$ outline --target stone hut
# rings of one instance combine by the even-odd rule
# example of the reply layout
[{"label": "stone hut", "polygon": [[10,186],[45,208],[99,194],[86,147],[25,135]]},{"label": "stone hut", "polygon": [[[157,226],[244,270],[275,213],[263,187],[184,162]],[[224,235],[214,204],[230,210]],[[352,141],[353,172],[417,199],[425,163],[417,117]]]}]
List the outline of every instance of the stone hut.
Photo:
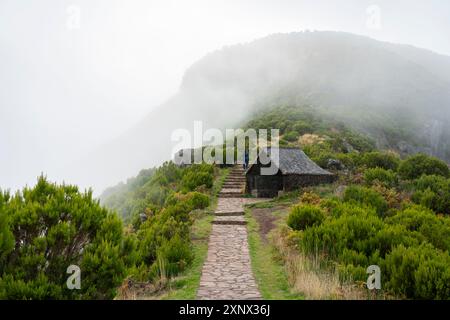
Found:
[{"label": "stone hut", "polygon": [[274,148],[267,148],[262,150],[255,163],[250,165],[246,173],[246,191],[256,197],[275,197],[281,192],[293,191],[302,187],[328,183],[332,183],[335,179],[335,175],[321,168],[315,163],[301,150],[297,148],[276,148],[280,157],[273,157],[274,164],[276,173],[273,175],[265,175],[261,173],[261,168],[266,167],[270,167],[272,163],[264,165],[264,161],[261,161],[261,156],[264,156],[264,159],[269,159],[271,153]]}]

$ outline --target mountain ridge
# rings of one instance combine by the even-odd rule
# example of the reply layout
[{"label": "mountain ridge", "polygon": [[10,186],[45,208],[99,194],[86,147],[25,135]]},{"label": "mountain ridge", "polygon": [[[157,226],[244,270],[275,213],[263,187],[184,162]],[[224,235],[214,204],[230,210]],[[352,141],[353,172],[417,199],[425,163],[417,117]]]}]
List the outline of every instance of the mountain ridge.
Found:
[{"label": "mountain ridge", "polygon": [[[232,128],[250,118],[255,111],[278,105],[311,105],[340,118],[357,130],[374,138],[380,149],[394,149],[403,154],[422,152],[450,161],[450,131],[445,124],[450,122],[450,89],[450,57],[406,45],[397,45],[347,33],[322,31],[281,34],[276,34],[244,44],[226,47],[208,54],[193,64],[185,73],[178,93],[153,111],[138,125],[113,143],[101,149],[95,156],[94,167],[101,166],[104,187],[134,174],[143,168],[158,164],[172,157],[171,133],[178,128],[185,128],[192,132],[194,120],[202,120],[205,128]],[[127,167],[124,169],[122,158],[116,155],[127,155]],[[117,157],[122,161],[110,161]]]}]

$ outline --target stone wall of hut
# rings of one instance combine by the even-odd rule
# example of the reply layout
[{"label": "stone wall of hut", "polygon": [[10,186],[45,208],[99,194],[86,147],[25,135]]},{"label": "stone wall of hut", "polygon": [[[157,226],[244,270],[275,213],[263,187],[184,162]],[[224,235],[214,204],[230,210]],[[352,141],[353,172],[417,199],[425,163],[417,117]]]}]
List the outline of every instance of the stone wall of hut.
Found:
[{"label": "stone wall of hut", "polygon": [[246,175],[246,187],[247,193],[253,195],[251,196],[269,198],[278,196],[280,190],[286,192],[297,190],[302,187],[312,186],[321,184],[332,183],[336,178],[332,175],[286,175],[284,176],[279,173],[277,175],[269,176],[258,175],[259,171],[256,167],[255,170],[253,170]]},{"label": "stone wall of hut", "polygon": [[256,175],[248,174],[246,177],[247,182],[246,187],[248,193],[256,197],[261,197],[265,198],[276,197],[279,191],[283,189],[283,177],[280,175],[265,176],[261,175]]},{"label": "stone wall of hut", "polygon": [[298,189],[302,187],[315,186],[313,185],[325,184],[334,182],[335,178],[333,175],[284,175],[283,178],[283,191],[293,191]]}]

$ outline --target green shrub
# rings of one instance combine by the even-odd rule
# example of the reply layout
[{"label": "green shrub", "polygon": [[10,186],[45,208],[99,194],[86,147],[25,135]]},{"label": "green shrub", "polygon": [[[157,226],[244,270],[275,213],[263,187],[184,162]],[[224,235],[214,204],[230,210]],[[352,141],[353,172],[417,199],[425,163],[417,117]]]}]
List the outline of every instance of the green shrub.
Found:
[{"label": "green shrub", "polygon": [[310,133],[314,130],[313,129],[311,125],[303,121],[298,121],[293,127],[293,129],[297,134],[298,135],[296,136],[305,134]]},{"label": "green shrub", "polygon": [[349,202],[353,202],[364,205],[370,206],[376,209],[377,215],[384,215],[388,209],[388,205],[385,199],[377,192],[369,188],[356,186],[349,186],[344,193],[344,201]]},{"label": "green shrub", "polygon": [[14,237],[9,224],[9,218],[6,212],[5,207],[9,199],[9,194],[4,193],[0,190],[0,267],[4,260],[11,252],[14,249],[15,241]]},{"label": "green shrub", "polygon": [[331,200],[326,203],[326,204],[330,211],[332,217],[337,218],[346,215],[348,216],[353,215],[361,217],[374,216],[378,215],[375,208],[369,207],[361,207],[359,204],[355,203],[338,202]]},{"label": "green shrub", "polygon": [[[344,265],[361,266],[369,265],[368,257],[363,253],[351,249],[345,248],[344,248],[342,252],[339,256],[340,260],[340,263]],[[353,272],[349,272],[347,269],[348,275],[352,275],[356,274],[352,271]],[[366,274],[365,277],[367,277]]]},{"label": "green shrub", "polygon": [[199,192],[192,192],[187,194],[187,200],[189,204],[193,209],[193,210],[198,209],[203,209],[207,208],[210,204],[210,200],[209,196]]},{"label": "green shrub", "polygon": [[297,230],[304,230],[309,227],[321,224],[324,219],[325,219],[325,215],[322,209],[316,206],[310,205],[299,205],[293,207],[288,217],[287,223],[292,229]]},{"label": "green shrub", "polygon": [[214,179],[213,168],[211,165],[194,165],[186,171],[181,181],[182,190],[187,191],[195,191],[198,187],[203,186],[207,188],[211,188],[213,184]]},{"label": "green shrub", "polygon": [[424,245],[408,248],[401,246],[394,248],[391,253],[387,255],[383,264],[383,268],[385,273],[384,281],[386,288],[397,294],[404,295],[410,298],[421,299],[448,299],[450,296],[450,259],[448,252],[444,252],[436,251],[429,243]]},{"label": "green shrub", "polygon": [[412,195],[412,200],[416,203],[431,209],[435,212],[450,215],[450,180],[440,176],[423,176],[414,183],[417,191]]},{"label": "green shrub", "polygon": [[176,275],[185,270],[186,267],[191,263],[193,259],[193,255],[190,243],[185,241],[183,238],[178,235],[176,235],[169,240],[165,240],[158,249],[157,254],[157,258],[152,267],[157,269],[152,271],[154,276],[159,276],[164,275],[168,277],[172,277]]},{"label": "green shrub", "polygon": [[178,193],[173,193],[167,198],[165,203],[165,207],[177,205],[179,203],[184,202],[188,207],[188,212],[197,209],[203,209],[209,206],[210,202],[210,199],[208,195],[198,192],[190,192],[186,194]]},{"label": "green shrub", "polygon": [[296,132],[290,131],[292,132],[289,132],[283,135],[283,139],[289,142],[292,142],[297,141],[299,136],[297,132]]},{"label": "green shrub", "polygon": [[338,160],[342,163],[344,167],[350,169],[354,169],[356,164],[355,163],[355,158],[357,154],[358,153],[343,154],[345,153],[337,153],[339,154],[335,154],[334,158]]},{"label": "green shrub", "polygon": [[432,223],[438,219],[432,212],[426,209],[417,206],[415,207],[410,207],[403,210],[397,212],[397,214],[393,216],[386,219],[386,223],[393,224],[399,224],[405,226],[408,230],[413,231],[418,231],[424,225]]},{"label": "green shrub", "polygon": [[[328,212],[327,217],[318,223],[311,222],[307,227],[300,223],[302,216],[292,214],[300,209],[294,207],[288,219],[288,224],[298,230],[296,242],[304,253],[321,257],[321,263],[337,266],[341,281],[363,281],[367,280],[366,268],[370,265],[379,265],[382,269],[382,277],[383,289],[391,293],[408,298],[423,299],[445,299],[449,298],[450,260],[450,217],[438,216],[431,210],[419,205],[403,203],[402,210],[392,210],[392,216],[383,215],[388,204],[383,196],[373,189],[359,186],[350,186],[345,190],[342,202],[336,198],[321,199],[320,204],[323,212]],[[437,177],[424,177],[414,182],[417,189],[437,190],[436,186],[447,179]],[[388,170],[381,171],[377,169],[368,172],[383,173],[394,173]]]},{"label": "green shrub", "polygon": [[378,256],[382,258],[392,250],[395,246],[403,245],[407,247],[417,245],[425,241],[425,237],[423,237],[420,233],[416,232],[412,232],[402,225],[396,224],[392,225],[384,225],[371,240],[370,251],[372,254],[376,251]]},{"label": "green shrub", "polygon": [[373,184],[378,182],[387,187],[391,188],[397,185],[398,181],[396,173],[393,171],[380,168],[370,168],[372,169],[367,169],[364,173],[364,179],[368,185],[373,185]]},{"label": "green shrub", "polygon": [[375,152],[371,152],[363,155],[360,159],[360,165],[364,165],[368,168],[381,168],[387,170],[391,170],[396,171],[400,163],[400,160],[398,156],[392,153]]},{"label": "green shrub", "polygon": [[421,234],[427,241],[437,248],[443,250],[450,250],[450,226],[448,218],[445,219],[439,218],[432,212],[424,208],[418,207],[411,207],[399,212],[395,215],[386,219],[386,223],[393,225],[403,225],[407,230]]},{"label": "green shrub", "polygon": [[[134,254],[123,250],[131,248],[125,243],[122,228],[122,224],[118,217],[100,206],[97,200],[93,199],[91,191],[82,193],[74,186],[50,184],[42,175],[33,189],[26,188],[21,192],[10,198],[0,194],[0,219],[1,239],[0,246],[2,250],[0,264],[0,299],[112,299],[115,295],[116,289],[125,277],[127,264],[131,261],[124,256]],[[66,270],[71,265],[78,265],[82,273],[81,290],[68,290],[66,286],[67,275]]]},{"label": "green shrub", "polygon": [[420,264],[418,268],[415,272],[415,283],[416,297],[422,299],[437,299],[448,300],[450,296],[450,259],[448,252],[442,253],[438,253],[435,251],[435,256]]},{"label": "green shrub", "polygon": [[358,281],[362,281],[360,282],[366,281],[367,277],[366,269],[367,268],[360,265],[346,264],[338,264],[338,268],[337,268],[339,275],[339,279],[341,282]]},{"label": "green shrub", "polygon": [[398,172],[403,179],[407,179],[412,180],[420,177],[423,175],[434,175],[446,177],[450,177],[450,171],[448,166],[445,162],[440,160],[437,158],[428,156],[424,154],[418,154],[409,158],[401,162]]},{"label": "green shrub", "polygon": [[376,216],[372,215],[361,216],[344,214],[340,218],[326,220],[320,225],[308,228],[304,231],[303,238],[301,245],[306,252],[313,254],[323,251],[327,253],[331,258],[335,258],[340,262],[339,258],[346,248],[364,254],[369,257],[373,248],[372,240],[376,235],[384,226],[382,220]]}]

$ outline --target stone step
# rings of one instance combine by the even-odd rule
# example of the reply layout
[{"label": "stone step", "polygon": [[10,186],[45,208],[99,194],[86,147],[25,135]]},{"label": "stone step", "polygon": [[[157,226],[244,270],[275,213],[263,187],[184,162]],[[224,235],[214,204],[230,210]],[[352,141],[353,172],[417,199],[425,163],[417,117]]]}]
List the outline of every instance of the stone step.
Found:
[{"label": "stone step", "polygon": [[218,193],[220,194],[218,195],[223,194],[239,194],[239,195],[243,193],[243,190],[241,189],[224,189]]},{"label": "stone step", "polygon": [[242,189],[237,187],[236,188],[234,184],[233,187],[229,188],[221,188],[223,189],[219,191],[221,192],[226,192],[241,191]]},{"label": "stone step", "polygon": [[235,196],[239,197],[243,195],[243,191],[239,190],[237,191],[222,191],[219,193],[219,197],[231,196]]},{"label": "stone step", "polygon": [[[233,192],[223,191],[219,192],[219,194],[242,194],[244,192],[244,188],[240,188],[235,190],[239,190],[237,191],[231,191]],[[232,188],[235,189],[235,187]]]},{"label": "stone step", "polygon": [[245,213],[243,211],[227,212],[222,212],[218,211],[220,212],[215,212],[214,215],[217,216],[221,216],[225,217],[226,216],[230,217],[243,216]]},{"label": "stone step", "polygon": [[243,196],[243,194],[222,194],[218,196],[221,198],[242,198]]},{"label": "stone step", "polygon": [[245,195],[241,192],[242,193],[235,193],[237,192],[231,193],[227,192],[229,193],[223,193],[219,194],[219,198],[242,198],[242,196]]},{"label": "stone step", "polygon": [[247,222],[246,221],[244,216],[216,216],[214,220],[213,219],[213,224],[226,225],[246,225]]},{"label": "stone step", "polygon": [[224,184],[223,187],[225,189],[243,189],[245,185],[244,183],[236,184],[237,183],[233,183],[231,184]]}]

